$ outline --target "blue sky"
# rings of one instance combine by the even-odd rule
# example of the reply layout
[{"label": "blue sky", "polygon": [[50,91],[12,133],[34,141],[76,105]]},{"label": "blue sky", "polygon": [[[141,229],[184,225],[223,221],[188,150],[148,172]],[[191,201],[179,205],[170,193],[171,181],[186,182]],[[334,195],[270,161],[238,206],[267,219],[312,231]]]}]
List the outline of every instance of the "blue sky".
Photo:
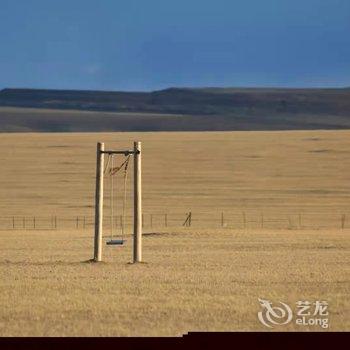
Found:
[{"label": "blue sky", "polygon": [[9,87],[115,90],[155,90],[173,86],[230,86],[333,87],[350,86],[350,0],[131,0],[0,0],[0,88]]}]

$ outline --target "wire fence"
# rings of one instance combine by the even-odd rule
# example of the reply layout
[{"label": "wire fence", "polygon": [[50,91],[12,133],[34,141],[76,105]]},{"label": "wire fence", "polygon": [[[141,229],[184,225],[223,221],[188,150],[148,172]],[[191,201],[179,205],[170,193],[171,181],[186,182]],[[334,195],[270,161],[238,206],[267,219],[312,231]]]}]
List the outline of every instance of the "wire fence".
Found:
[{"label": "wire fence", "polygon": [[[146,213],[142,215],[143,227],[148,230],[157,228],[178,227],[215,228],[242,229],[327,229],[341,229],[350,228],[350,218],[349,214],[343,213],[306,213],[278,214],[250,212],[243,212],[237,213],[222,212],[210,213],[189,212],[185,213]],[[69,217],[59,216],[4,216],[0,217],[0,230],[48,230],[71,229],[91,229],[94,225],[94,217],[78,215]],[[110,217],[104,217],[104,227],[111,230],[111,223],[113,223],[113,229],[119,230],[123,225],[128,230],[132,229],[133,220],[133,216],[125,216],[125,221],[123,224],[123,215],[113,217],[112,221]]]}]

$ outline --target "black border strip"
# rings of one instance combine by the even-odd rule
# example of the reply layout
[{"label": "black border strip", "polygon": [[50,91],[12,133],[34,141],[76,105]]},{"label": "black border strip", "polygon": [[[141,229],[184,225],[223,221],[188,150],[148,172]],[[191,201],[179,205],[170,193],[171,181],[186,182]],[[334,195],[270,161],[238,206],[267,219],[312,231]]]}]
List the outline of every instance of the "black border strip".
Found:
[{"label": "black border strip", "polygon": [[131,337],[122,337],[118,338],[108,337],[75,338],[71,337],[65,337],[59,338],[55,337],[47,338],[32,337],[26,338],[0,338],[0,350],[7,350],[17,349],[30,350],[59,350],[75,350],[79,349],[90,350],[94,349],[103,350],[121,349],[125,350],[134,349],[146,350],[151,349],[158,349],[167,350],[188,348],[189,349],[211,349],[215,348],[234,349],[244,349],[248,348],[257,349],[277,349],[281,350],[290,349],[296,350],[329,349],[337,346],[337,344],[349,343],[350,339],[350,332],[288,332],[233,332],[211,333],[191,332],[181,337],[147,337],[143,338]]}]

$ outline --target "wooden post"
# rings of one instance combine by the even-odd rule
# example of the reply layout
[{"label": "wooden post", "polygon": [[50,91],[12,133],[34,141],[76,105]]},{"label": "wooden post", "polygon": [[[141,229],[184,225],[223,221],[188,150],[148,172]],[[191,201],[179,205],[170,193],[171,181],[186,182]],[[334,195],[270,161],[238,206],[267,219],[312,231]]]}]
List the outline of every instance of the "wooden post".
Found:
[{"label": "wooden post", "polygon": [[15,217],[12,218],[13,229],[15,229]]},{"label": "wooden post", "polygon": [[164,216],[165,227],[169,226],[168,225],[168,218],[166,213]]},{"label": "wooden post", "polygon": [[344,229],[345,228],[345,224],[346,216],[344,213],[341,217],[341,228]]},{"label": "wooden post", "polygon": [[142,262],[142,200],[141,169],[141,142],[134,142],[134,236],[133,263]]},{"label": "wooden post", "polygon": [[242,213],[243,217],[242,216],[243,219],[243,228],[246,229],[246,216],[245,212]]},{"label": "wooden post", "polygon": [[22,221],[23,226],[23,229],[25,229],[25,218],[24,216],[22,220],[23,222]]},{"label": "wooden post", "polygon": [[222,211],[221,216],[221,227],[224,227],[224,214]]},{"label": "wooden post", "polygon": [[54,224],[56,230],[57,228],[57,216],[55,216],[54,220]]},{"label": "wooden post", "polygon": [[79,226],[79,218],[77,215],[76,220],[76,227],[78,230]]},{"label": "wooden post", "polygon": [[103,182],[104,160],[104,154],[102,153],[104,150],[104,143],[99,142],[97,145],[97,152],[96,175],[95,203],[95,226],[94,249],[94,261],[98,262],[102,261],[102,231],[103,225],[102,227],[103,221]]},{"label": "wooden post", "polygon": [[183,226],[190,227],[191,225],[191,219],[192,213],[190,212],[185,214],[187,215],[185,222],[184,221]]},{"label": "wooden post", "polygon": [[153,225],[153,214],[150,214],[150,226],[152,229]]}]

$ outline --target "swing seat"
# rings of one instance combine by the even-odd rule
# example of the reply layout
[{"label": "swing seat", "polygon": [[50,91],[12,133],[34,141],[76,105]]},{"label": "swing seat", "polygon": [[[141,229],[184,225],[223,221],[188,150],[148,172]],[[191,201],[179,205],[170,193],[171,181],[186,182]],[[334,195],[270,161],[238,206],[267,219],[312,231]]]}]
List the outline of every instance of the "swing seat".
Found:
[{"label": "swing seat", "polygon": [[106,243],[106,245],[123,245],[125,241],[126,240],[118,239],[110,239],[112,240],[108,240]]}]

